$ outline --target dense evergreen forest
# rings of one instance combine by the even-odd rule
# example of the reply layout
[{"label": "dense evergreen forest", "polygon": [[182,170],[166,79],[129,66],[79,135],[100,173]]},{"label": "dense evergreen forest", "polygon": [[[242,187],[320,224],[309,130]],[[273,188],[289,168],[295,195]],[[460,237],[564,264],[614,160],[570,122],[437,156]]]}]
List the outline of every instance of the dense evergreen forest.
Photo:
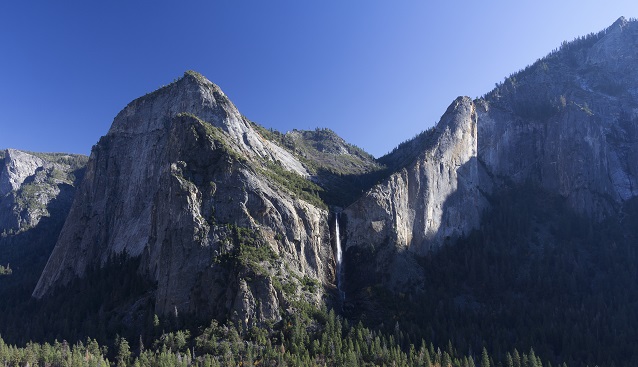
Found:
[{"label": "dense evergreen forest", "polygon": [[[371,330],[359,323],[353,326],[332,311],[309,309],[287,318],[269,328],[252,327],[246,330],[232,324],[221,325],[214,321],[206,328],[199,328],[195,334],[188,330],[157,333],[158,337],[147,345],[141,336],[133,343],[122,337],[117,336],[111,348],[100,344],[94,339],[88,338],[72,345],[65,341],[41,344],[29,343],[24,347],[10,346],[0,339],[0,362],[7,366],[148,366],[372,366],[407,366],[466,367],[481,366],[533,367],[552,366],[549,362],[543,363],[532,349],[525,353],[520,353],[516,350],[506,354],[503,360],[493,359],[485,349],[476,353],[461,353],[449,343],[444,350],[422,340],[415,344],[409,342],[397,327],[395,335],[388,335]],[[154,318],[156,331],[161,327],[160,319]]]},{"label": "dense evergreen forest", "polygon": [[[373,282],[358,285],[360,290],[354,293],[347,308],[350,317],[389,329],[388,320],[395,320],[411,340],[423,337],[443,346],[449,340],[460,350],[476,350],[484,346],[493,354],[502,357],[513,347],[526,351],[531,347],[544,359],[571,365],[631,366],[638,365],[636,349],[638,317],[638,254],[635,247],[638,239],[638,229],[634,224],[638,218],[638,200],[628,201],[617,216],[598,223],[576,214],[568,208],[565,199],[530,186],[510,190],[492,199],[492,209],[484,215],[481,228],[458,242],[419,260],[427,280],[422,292],[393,293]],[[372,255],[351,252],[348,256],[353,262],[362,263]],[[350,262],[349,273],[363,271]]]},{"label": "dense evergreen forest", "polygon": [[343,309],[327,310],[300,304],[280,322],[244,328],[223,320],[214,320],[206,325],[185,315],[156,316],[153,312],[152,283],[137,273],[138,261],[121,256],[110,259],[104,268],[90,268],[82,281],[77,280],[43,301],[29,300],[29,293],[35,279],[26,279],[22,286],[4,291],[0,319],[3,340],[0,344],[0,360],[7,365],[106,365],[202,365],[206,366],[269,365],[320,366],[324,365],[469,366],[634,365],[638,315],[637,269],[638,255],[632,245],[638,237],[638,229],[628,225],[638,214],[638,202],[628,202],[623,209],[623,216],[598,224],[572,213],[561,199],[527,186],[492,199],[492,207],[480,229],[461,241],[419,260],[429,280],[422,294],[391,293],[379,286],[362,286],[361,292],[351,294]]}]

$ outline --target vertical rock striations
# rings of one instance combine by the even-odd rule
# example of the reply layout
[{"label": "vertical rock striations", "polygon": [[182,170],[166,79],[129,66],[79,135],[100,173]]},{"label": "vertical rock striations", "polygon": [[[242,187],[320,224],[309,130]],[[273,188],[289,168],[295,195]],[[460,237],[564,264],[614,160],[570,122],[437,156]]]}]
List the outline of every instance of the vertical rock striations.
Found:
[{"label": "vertical rock striations", "polygon": [[372,256],[356,263],[356,272],[368,274],[364,282],[389,280],[395,291],[397,283],[419,283],[424,279],[412,255],[423,255],[480,227],[482,211],[489,208],[489,198],[506,190],[523,190],[530,187],[564,198],[570,209],[595,221],[621,214],[623,204],[638,194],[638,68],[638,22],[621,18],[605,31],[564,44],[561,48],[518,73],[511,76],[482,98],[473,101],[466,97],[459,98],[450,107],[435,128],[400,146],[389,155],[379,159],[395,171],[343,211],[347,221],[345,246],[359,256],[364,249]]},{"label": "vertical rock striations", "polygon": [[322,289],[286,294],[286,290],[296,290],[304,276],[322,283],[333,281],[332,262],[326,209],[298,199],[290,188],[276,180],[275,166],[302,181],[307,172],[303,165],[287,151],[262,138],[240,114],[219,88],[197,73],[188,72],[179,81],[130,103],[116,118],[110,130],[93,148],[85,176],[62,233],[33,294],[39,298],[54,288],[83,275],[89,265],[106,262],[109,256],[122,253],[142,259],[139,271],[156,282],[155,307],[157,313],[180,312],[219,317],[231,316],[245,323],[279,318],[280,304],[296,297],[307,297],[317,303]]},{"label": "vertical rock striations", "polygon": [[509,78],[477,103],[478,121],[479,157],[501,182],[508,181],[518,184],[528,182],[564,197],[577,212],[599,220],[617,211],[623,202],[638,194],[638,169],[636,163],[638,156],[638,70],[635,66],[638,61],[638,23],[621,18],[605,31],[565,44],[558,50]]},{"label": "vertical rock striations", "polygon": [[468,97],[459,97],[448,109],[435,129],[430,132],[426,143],[418,149],[422,151],[413,162],[397,170],[381,183],[376,185],[343,212],[347,219],[347,246],[369,245],[376,246],[389,243],[402,250],[407,250],[417,254],[424,254],[439,247],[445,242],[466,234],[478,225],[484,201],[480,192],[479,165],[477,158],[477,131],[475,106]]},{"label": "vertical rock striations", "polygon": [[82,168],[86,161],[86,157],[77,155],[61,154],[29,153],[13,149],[7,149],[0,157],[0,201],[0,232],[13,234],[25,231],[38,225],[41,219],[51,215],[51,206],[55,204],[59,207],[68,208],[62,211],[66,213],[73,197],[74,187],[78,178],[82,176]]}]

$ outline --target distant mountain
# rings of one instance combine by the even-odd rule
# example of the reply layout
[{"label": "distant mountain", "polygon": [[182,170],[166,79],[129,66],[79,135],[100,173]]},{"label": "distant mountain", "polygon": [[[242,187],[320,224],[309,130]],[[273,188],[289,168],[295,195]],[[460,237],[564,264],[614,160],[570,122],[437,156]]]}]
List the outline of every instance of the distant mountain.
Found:
[{"label": "distant mountain", "polygon": [[52,153],[34,153],[8,149],[0,151],[0,265],[11,270],[10,275],[0,275],[0,329],[3,335],[24,331],[24,325],[17,324],[28,301],[61,230],[72,202],[77,185],[81,182],[88,157],[79,155]]},{"label": "distant mountain", "polygon": [[316,129],[312,131],[296,130],[285,133],[267,130],[258,125],[254,124],[262,136],[284,148],[301,161],[308,170],[311,180],[323,188],[319,193],[320,198],[330,206],[341,207],[347,206],[380,178],[387,174],[387,167],[377,162],[372,155],[353,145],[349,144],[330,129]]},{"label": "distant mountain", "polygon": [[87,160],[85,156],[69,154],[33,153],[10,149],[0,151],[0,231],[4,233],[4,237],[24,232],[38,225],[42,218],[56,215],[55,210],[59,207],[68,207],[73,199],[74,185],[78,183],[82,176],[82,169]]},{"label": "distant mountain", "polygon": [[[429,346],[435,364],[468,349],[470,355],[484,347],[506,364],[519,357],[506,354],[515,347],[554,363],[636,365],[635,343],[638,338],[638,229],[638,22],[621,18],[606,30],[570,42],[509,78],[481,98],[458,97],[436,125],[377,160],[327,129],[278,133],[245,119],[220,88],[192,70],[177,81],[131,102],[116,117],[108,133],[94,146],[74,198],[62,231],[35,288],[28,308],[14,319],[31,325],[38,337],[96,335],[107,339],[120,332],[140,339],[156,337],[160,328],[201,327],[212,319],[237,326],[251,346],[263,331],[284,349],[286,335],[304,335],[300,330],[335,330],[322,308],[334,308],[343,316],[394,336],[390,341],[407,352],[423,338],[447,348],[444,354]],[[0,223],[9,235],[26,232],[54,213],[47,209],[63,182],[73,187],[78,183],[56,163],[79,167],[84,163],[59,156],[53,157],[9,151],[3,154],[0,193],[11,201],[1,201]],[[319,356],[341,349],[305,340]],[[24,154],[19,170],[13,162]]]}]

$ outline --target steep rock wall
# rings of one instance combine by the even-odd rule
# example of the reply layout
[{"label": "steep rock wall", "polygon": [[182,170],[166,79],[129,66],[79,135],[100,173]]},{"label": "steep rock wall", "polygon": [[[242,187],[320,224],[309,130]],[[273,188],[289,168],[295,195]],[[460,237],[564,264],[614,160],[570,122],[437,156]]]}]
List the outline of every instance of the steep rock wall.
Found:
[{"label": "steep rock wall", "polygon": [[477,101],[478,123],[478,156],[492,173],[499,178],[518,184],[525,182],[536,184],[548,191],[562,195],[577,212],[598,220],[616,213],[623,202],[638,194],[638,127],[638,72],[634,65],[638,59],[638,24],[621,18],[605,31],[566,45],[558,51],[540,60],[525,70],[509,78],[483,99]]},{"label": "steep rock wall", "polygon": [[[57,244],[34,292],[37,298],[77,277],[82,277],[88,266],[98,262],[104,263],[111,255],[124,252],[133,257],[143,256],[140,271],[156,281],[155,304],[157,313],[184,312],[222,317],[230,315],[245,322],[279,318],[280,305],[291,297],[281,292],[281,283],[297,284],[305,276],[322,283],[330,283],[334,277],[334,261],[330,244],[326,210],[297,199],[294,195],[264,174],[266,162],[279,162],[283,168],[301,174],[306,172],[302,164],[286,151],[261,138],[215,85],[198,75],[187,73],[181,80],[133,102],[117,116],[110,131],[93,148],[83,184],[80,188]],[[256,255],[243,247],[245,239],[239,234],[254,236],[252,246],[268,246]],[[318,303],[323,289],[295,295]],[[250,276],[258,280],[248,284],[243,279]],[[266,259],[258,257],[264,253],[274,255]]]},{"label": "steep rock wall", "polygon": [[394,246],[399,250],[407,250],[417,254],[424,254],[468,232],[479,224],[480,214],[485,203],[480,190],[480,167],[477,158],[477,118],[473,102],[468,97],[460,97],[450,106],[429,138],[428,146],[420,147],[423,151],[414,162],[392,174],[388,178],[365,193],[363,197],[343,211],[347,218],[346,237],[346,247],[357,246]]},{"label": "steep rock wall", "polygon": [[82,167],[86,161],[86,157],[77,155],[61,154],[30,153],[8,148],[4,153],[4,157],[0,162],[0,233],[18,233],[37,226],[42,218],[51,215],[51,206],[55,201],[58,206],[63,208],[62,212],[66,213],[71,203],[75,189],[75,185],[82,174]]}]

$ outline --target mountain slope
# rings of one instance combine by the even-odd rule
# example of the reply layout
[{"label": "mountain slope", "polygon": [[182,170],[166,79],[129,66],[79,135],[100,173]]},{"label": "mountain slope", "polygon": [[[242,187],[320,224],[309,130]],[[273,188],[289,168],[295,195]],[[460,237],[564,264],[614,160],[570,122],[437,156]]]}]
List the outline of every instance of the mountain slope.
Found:
[{"label": "mountain slope", "polygon": [[72,202],[76,188],[82,178],[87,157],[78,155],[51,153],[36,153],[7,149],[0,152],[0,242],[0,266],[11,271],[0,272],[0,330],[5,334],[15,335],[25,326],[15,324],[29,302],[30,296],[54,246]]},{"label": "mountain slope", "polygon": [[56,205],[69,206],[73,196],[71,191],[78,177],[82,175],[82,168],[86,161],[86,157],[77,155],[63,154],[30,153],[12,149],[8,149],[0,153],[0,231],[6,235],[23,232],[38,225],[42,218],[51,216],[51,206],[56,201],[64,202]]},{"label": "mountain slope", "polygon": [[[307,305],[332,305],[349,317],[393,334],[406,350],[410,342],[424,337],[440,346],[452,340],[458,349],[475,351],[487,346],[504,360],[504,350],[533,348],[545,359],[579,365],[598,364],[634,365],[638,302],[636,241],[638,149],[638,22],[620,19],[606,30],[569,43],[504,82],[480,99],[457,98],[435,126],[376,161],[328,130],[294,131],[284,134],[266,130],[244,118],[218,87],[192,71],[172,84],[130,103],[115,119],[107,135],[96,144],[61,235],[33,294],[44,304],[75,302],[65,295],[85,292],[115,294],[118,302],[94,306],[91,312],[116,314],[111,322],[150,328],[155,313],[174,327],[185,318],[231,320],[245,330],[258,324],[281,334],[281,347],[297,311],[307,317]],[[344,300],[335,288],[338,268],[334,254],[337,243],[345,248]],[[322,322],[305,325],[311,330]],[[449,355],[457,354],[450,342]]]},{"label": "mountain slope", "polygon": [[[457,99],[434,129],[404,144],[379,160],[397,171],[382,183],[375,186],[344,211],[348,221],[346,246],[388,247],[399,251],[406,250],[421,256],[467,234],[478,226],[488,196],[518,185],[529,184],[565,198],[572,209],[598,221],[618,213],[623,203],[637,195],[638,122],[638,73],[633,66],[638,59],[638,23],[621,19],[605,31],[570,44],[508,79],[484,98],[473,101],[466,97]],[[609,84],[613,80],[623,80],[616,84],[611,94]]]},{"label": "mountain slope", "polygon": [[[615,363],[629,365],[638,358],[630,345],[637,335],[633,332],[636,316],[633,306],[638,298],[634,268],[638,262],[635,252],[636,195],[638,102],[638,22],[620,19],[607,29],[567,44],[510,78],[484,97],[473,101],[465,97],[455,101],[436,128],[399,147],[380,161],[405,167],[373,187],[344,211],[346,257],[347,309],[351,316],[380,324],[394,315],[400,315],[400,324],[416,338],[428,332],[440,344],[453,337],[461,347],[476,349],[484,345],[497,350],[514,345],[526,349],[532,345],[543,357],[579,364]],[[465,121],[475,121],[476,133],[467,138],[456,133],[446,146],[451,154],[440,153],[432,165],[422,153],[443,142],[451,110],[458,108],[459,100],[466,105]],[[472,162],[474,175],[464,173],[465,165],[453,164],[455,155],[463,162]]]},{"label": "mountain slope", "polygon": [[38,298],[84,274],[90,266],[104,263],[112,256],[119,254],[142,259],[137,272],[158,285],[152,294],[156,314],[183,313],[202,317],[233,318],[248,323],[279,319],[284,304],[300,297],[316,304],[324,290],[317,287],[311,292],[294,291],[303,279],[330,285],[334,277],[333,258],[328,225],[328,213],[321,201],[312,193],[312,183],[305,178],[307,170],[292,154],[261,137],[215,85],[196,73],[188,72],[177,82],[131,103],[116,118],[109,132],[93,148],[85,179],[79,190],[60,238],[34,292]]},{"label": "mountain slope", "polygon": [[328,129],[316,129],[312,131],[294,130],[283,134],[277,131],[267,130],[256,124],[254,125],[262,136],[287,150],[302,162],[309,172],[312,181],[318,184],[323,189],[317,194],[330,206],[343,207],[353,202],[362,192],[370,187],[379,179],[387,175],[387,167],[377,162],[374,157],[357,147],[346,142],[334,132]]},{"label": "mountain slope", "polygon": [[485,98],[478,101],[479,129],[479,157],[493,174],[520,183],[529,180],[552,192],[561,193],[577,211],[598,219],[617,211],[621,203],[638,194],[636,160],[638,152],[636,122],[638,115],[638,72],[634,66],[638,57],[638,23],[621,18],[606,30],[565,45],[559,50],[540,60],[525,70],[508,78]]}]

